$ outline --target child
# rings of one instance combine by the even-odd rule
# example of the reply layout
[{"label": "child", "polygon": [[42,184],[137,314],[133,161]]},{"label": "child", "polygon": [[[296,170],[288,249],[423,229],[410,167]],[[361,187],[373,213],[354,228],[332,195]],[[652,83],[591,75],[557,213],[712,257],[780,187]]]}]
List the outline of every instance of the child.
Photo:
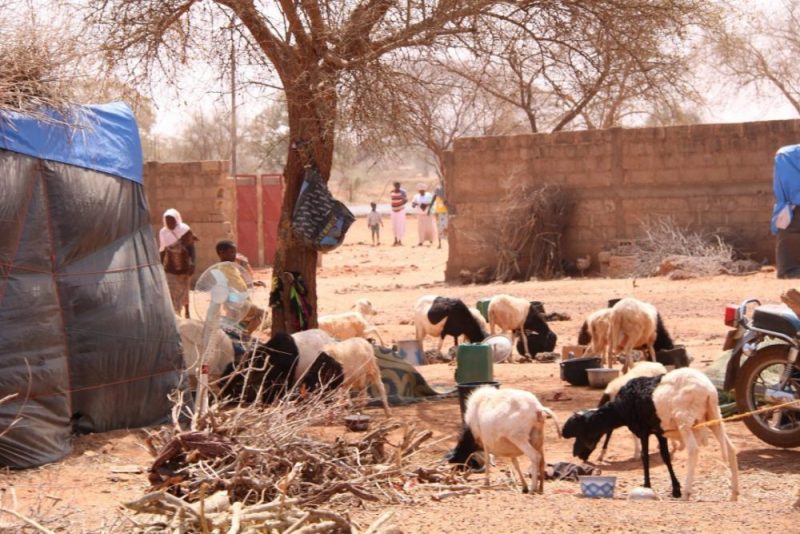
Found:
[{"label": "child", "polygon": [[[249,275],[245,280],[238,272],[223,270],[224,273],[231,287],[238,291],[244,291],[251,286],[257,286],[264,287],[265,283],[261,281],[257,281],[253,282],[253,271],[247,259],[244,255],[238,253],[235,243],[229,240],[220,240],[216,246],[216,252],[221,262],[230,262],[240,264]],[[264,322],[266,315],[265,311],[251,302],[249,311],[241,321],[240,324],[248,334],[252,334]]]},{"label": "child", "polygon": [[380,214],[376,211],[377,206],[375,202],[370,203],[371,208],[371,212],[369,214],[367,219],[368,225],[371,231],[372,244],[375,246],[377,240],[377,245],[380,245],[380,239],[379,234],[380,230],[380,226],[383,226],[382,218]]}]

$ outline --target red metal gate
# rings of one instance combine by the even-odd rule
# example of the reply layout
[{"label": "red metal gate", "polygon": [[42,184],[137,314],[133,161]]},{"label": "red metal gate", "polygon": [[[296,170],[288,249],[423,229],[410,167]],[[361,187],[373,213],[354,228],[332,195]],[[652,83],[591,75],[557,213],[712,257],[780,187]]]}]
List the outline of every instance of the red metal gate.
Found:
[{"label": "red metal gate", "polygon": [[240,252],[248,257],[253,266],[262,266],[272,263],[277,245],[277,229],[282,201],[282,174],[265,174],[261,175],[236,175],[237,223],[237,245]]}]

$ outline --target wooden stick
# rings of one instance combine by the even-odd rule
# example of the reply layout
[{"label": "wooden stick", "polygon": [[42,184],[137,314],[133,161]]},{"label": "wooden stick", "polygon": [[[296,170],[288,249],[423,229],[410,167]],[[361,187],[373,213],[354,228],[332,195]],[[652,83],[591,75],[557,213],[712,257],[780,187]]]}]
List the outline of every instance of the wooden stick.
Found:
[{"label": "wooden stick", "polygon": [[45,534],[55,534],[55,532],[43,526],[34,520],[23,515],[13,510],[2,508],[0,508],[0,513],[6,513],[13,516],[22,521],[33,527],[39,531]]}]

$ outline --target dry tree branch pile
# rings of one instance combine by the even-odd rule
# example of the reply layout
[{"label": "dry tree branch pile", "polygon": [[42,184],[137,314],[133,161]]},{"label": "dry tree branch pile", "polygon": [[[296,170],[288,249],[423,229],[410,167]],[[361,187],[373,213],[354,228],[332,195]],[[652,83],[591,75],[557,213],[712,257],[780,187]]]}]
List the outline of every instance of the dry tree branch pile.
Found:
[{"label": "dry tree branch pile", "polygon": [[523,184],[509,188],[498,204],[496,223],[490,232],[486,232],[483,245],[490,248],[496,259],[494,274],[495,279],[502,282],[508,282],[512,280],[527,280],[533,277],[549,279],[559,276],[562,271],[561,262],[562,258],[561,247],[562,239],[572,215],[573,203],[568,192],[561,187],[548,185],[535,189]]},{"label": "dry tree branch pile", "polygon": [[73,81],[65,72],[65,66],[69,61],[70,52],[67,45],[55,38],[45,39],[34,31],[18,28],[12,31],[4,31],[0,27],[0,88],[0,114],[14,112],[28,114],[44,120],[55,121],[45,110],[55,110],[66,116],[72,107]]},{"label": "dry tree branch pile", "polygon": [[728,271],[733,267],[735,251],[732,246],[725,242],[720,235],[713,233],[705,233],[691,232],[677,224],[670,216],[644,221],[641,226],[643,236],[628,247],[628,252],[635,257],[635,276],[654,276],[665,259],[672,257],[687,259],[682,263],[689,266],[693,274],[702,275],[710,275]]},{"label": "dry tree branch pile", "polygon": [[[339,419],[345,404],[329,396],[317,395],[305,400],[284,400],[274,405],[225,407],[216,404],[202,417],[199,431],[183,432],[178,428],[166,428],[148,437],[148,445],[156,458],[148,474],[154,491],[124,506],[138,513],[151,514],[147,518],[129,517],[137,532],[168,530],[206,532],[353,532],[359,530],[346,515],[346,509],[356,502],[369,501],[391,504],[416,502],[415,491],[425,488],[431,491],[474,491],[463,485],[464,480],[445,465],[411,463],[432,435],[432,431],[418,431],[413,427],[390,421],[382,423],[353,442],[341,436],[330,442],[315,437],[312,428]],[[332,507],[326,511],[320,505]]]}]

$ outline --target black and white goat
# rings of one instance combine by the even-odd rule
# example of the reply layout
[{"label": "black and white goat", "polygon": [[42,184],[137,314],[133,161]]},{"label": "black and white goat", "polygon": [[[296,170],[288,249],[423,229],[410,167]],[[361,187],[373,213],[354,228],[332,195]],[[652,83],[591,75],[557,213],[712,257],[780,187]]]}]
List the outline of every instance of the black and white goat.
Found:
[{"label": "black and white goat", "polygon": [[415,306],[415,314],[414,318],[416,334],[416,338],[420,345],[426,336],[440,337],[438,349],[441,352],[445,336],[450,336],[454,337],[454,344],[458,346],[458,336],[465,336],[470,343],[477,343],[486,338],[488,334],[482,324],[473,314],[469,307],[460,299],[428,295],[419,298]]},{"label": "black and white goat", "polygon": [[[565,438],[574,438],[573,455],[586,461],[604,434],[623,425],[628,427],[641,441],[644,487],[650,487],[648,443],[651,433],[657,437],[662,458],[668,469],[672,484],[672,497],[681,497],[681,487],[674,473],[666,438],[681,440],[687,448],[688,458],[687,475],[683,485],[685,499],[690,498],[697,460],[699,444],[705,444],[706,428],[693,428],[696,424],[710,421],[721,420],[717,391],[706,375],[699,371],[689,368],[681,368],[661,376],[633,378],[622,387],[614,400],[597,409],[577,412],[563,426],[562,433]],[[721,421],[709,427],[720,444],[723,461],[729,464],[731,476],[731,501],[738,498],[738,464],[735,451]]]}]

